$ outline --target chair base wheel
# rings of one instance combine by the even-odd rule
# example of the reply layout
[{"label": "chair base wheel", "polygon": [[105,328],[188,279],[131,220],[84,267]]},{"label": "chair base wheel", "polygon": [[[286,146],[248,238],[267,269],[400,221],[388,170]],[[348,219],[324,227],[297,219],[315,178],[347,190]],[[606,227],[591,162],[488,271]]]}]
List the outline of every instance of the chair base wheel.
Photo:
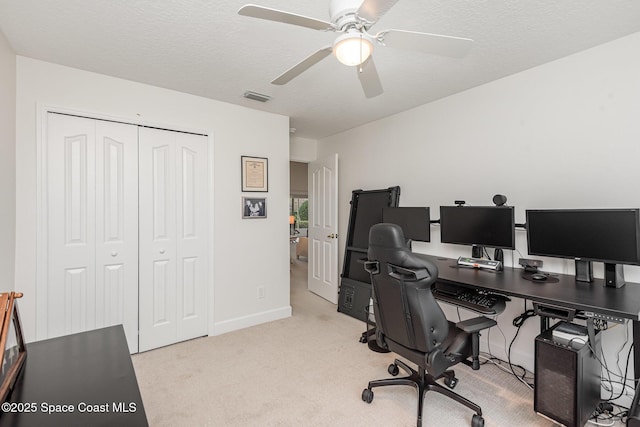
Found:
[{"label": "chair base wheel", "polygon": [[471,427],[484,427],[484,419],[481,415],[475,414],[472,416]]},{"label": "chair base wheel", "polygon": [[399,369],[397,365],[395,364],[390,364],[388,367],[388,373],[393,376],[397,376],[399,373]]},{"label": "chair base wheel", "polygon": [[444,384],[451,389],[453,389],[457,386],[458,382],[458,380],[455,376],[451,376],[451,377],[448,376],[444,378]]},{"label": "chair base wheel", "polygon": [[362,393],[362,400],[369,404],[372,402],[374,395],[374,394],[372,390],[367,388],[368,389],[364,389]]}]

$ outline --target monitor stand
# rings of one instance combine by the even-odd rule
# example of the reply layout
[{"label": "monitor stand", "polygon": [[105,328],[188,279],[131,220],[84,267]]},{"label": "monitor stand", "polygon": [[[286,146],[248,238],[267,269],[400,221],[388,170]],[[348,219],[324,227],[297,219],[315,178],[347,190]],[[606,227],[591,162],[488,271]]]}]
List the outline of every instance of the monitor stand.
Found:
[{"label": "monitor stand", "polygon": [[592,261],[580,260],[576,259],[575,262],[575,273],[576,281],[587,282],[593,282],[592,267]]},{"label": "monitor stand", "polygon": [[604,274],[604,286],[618,288],[622,287],[625,283],[624,279],[623,264],[615,264],[605,263],[604,265],[605,269]]},{"label": "monitor stand", "polygon": [[484,247],[479,245],[472,245],[472,253],[471,257],[474,258],[480,259],[483,258],[484,251]]},{"label": "monitor stand", "polygon": [[498,261],[504,264],[504,253],[502,249],[498,248],[497,248],[495,249],[494,250],[494,260],[497,261]]}]

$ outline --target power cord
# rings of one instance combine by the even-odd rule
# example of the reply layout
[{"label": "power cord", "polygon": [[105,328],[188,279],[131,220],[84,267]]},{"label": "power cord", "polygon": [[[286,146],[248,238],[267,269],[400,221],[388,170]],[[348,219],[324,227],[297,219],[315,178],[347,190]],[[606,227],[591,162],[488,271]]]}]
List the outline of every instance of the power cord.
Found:
[{"label": "power cord", "polygon": [[528,318],[536,316],[536,315],[533,309],[526,309],[526,300],[525,303],[525,312],[513,319],[513,326],[519,328],[521,327]]},{"label": "power cord", "polygon": [[[592,416],[588,421],[589,424],[606,427],[613,426],[618,421],[623,422],[628,415],[628,410],[620,405],[615,404],[605,401],[599,403]],[[614,413],[614,409],[618,409],[618,412]]]},{"label": "power cord", "polygon": [[513,326],[517,328],[514,336],[509,345],[507,355],[507,361],[513,375],[520,378],[516,373],[514,369],[514,366],[511,361],[511,350],[514,343],[519,333],[522,326],[527,319],[535,316],[535,312],[531,309],[527,309],[526,305],[528,300],[524,300],[524,307],[525,311],[519,316],[513,319]]}]

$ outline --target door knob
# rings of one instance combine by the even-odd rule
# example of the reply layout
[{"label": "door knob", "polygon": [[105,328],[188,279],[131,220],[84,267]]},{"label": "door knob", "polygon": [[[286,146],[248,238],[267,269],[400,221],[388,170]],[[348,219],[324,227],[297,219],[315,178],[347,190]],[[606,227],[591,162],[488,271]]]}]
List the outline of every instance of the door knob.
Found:
[{"label": "door knob", "polygon": [[119,254],[115,251],[113,251],[112,253],[111,251],[111,256],[114,257],[115,257]]},{"label": "door knob", "polygon": [[333,234],[333,233],[327,236],[329,238],[337,238],[338,236],[338,234]]},{"label": "door knob", "polygon": [[164,254],[165,252],[165,250],[163,249],[161,249],[159,250],[160,254]]}]

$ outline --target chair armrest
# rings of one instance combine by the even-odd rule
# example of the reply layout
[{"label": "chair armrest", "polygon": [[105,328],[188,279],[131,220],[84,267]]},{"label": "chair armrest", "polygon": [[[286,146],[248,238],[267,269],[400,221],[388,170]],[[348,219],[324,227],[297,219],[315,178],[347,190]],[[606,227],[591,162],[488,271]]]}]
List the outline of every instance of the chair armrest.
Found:
[{"label": "chair armrest", "polygon": [[456,323],[456,327],[468,333],[475,333],[494,326],[498,323],[495,320],[482,316],[473,318],[463,321]]},{"label": "chair armrest", "polygon": [[379,272],[379,262],[377,261],[369,261],[363,258],[362,262],[364,263],[364,270],[371,274],[378,274]]},{"label": "chair armrest", "polygon": [[480,351],[479,341],[480,331],[487,329],[496,325],[496,321],[483,316],[474,318],[456,323],[456,327],[465,332],[470,334],[472,347],[471,358],[471,362],[465,361],[465,363],[470,365],[474,371],[480,369],[479,355]]},{"label": "chair armrest", "polygon": [[418,281],[430,277],[429,271],[425,268],[415,269],[410,269],[398,266],[392,264],[388,264],[389,270],[388,275],[401,281],[409,282]]}]

